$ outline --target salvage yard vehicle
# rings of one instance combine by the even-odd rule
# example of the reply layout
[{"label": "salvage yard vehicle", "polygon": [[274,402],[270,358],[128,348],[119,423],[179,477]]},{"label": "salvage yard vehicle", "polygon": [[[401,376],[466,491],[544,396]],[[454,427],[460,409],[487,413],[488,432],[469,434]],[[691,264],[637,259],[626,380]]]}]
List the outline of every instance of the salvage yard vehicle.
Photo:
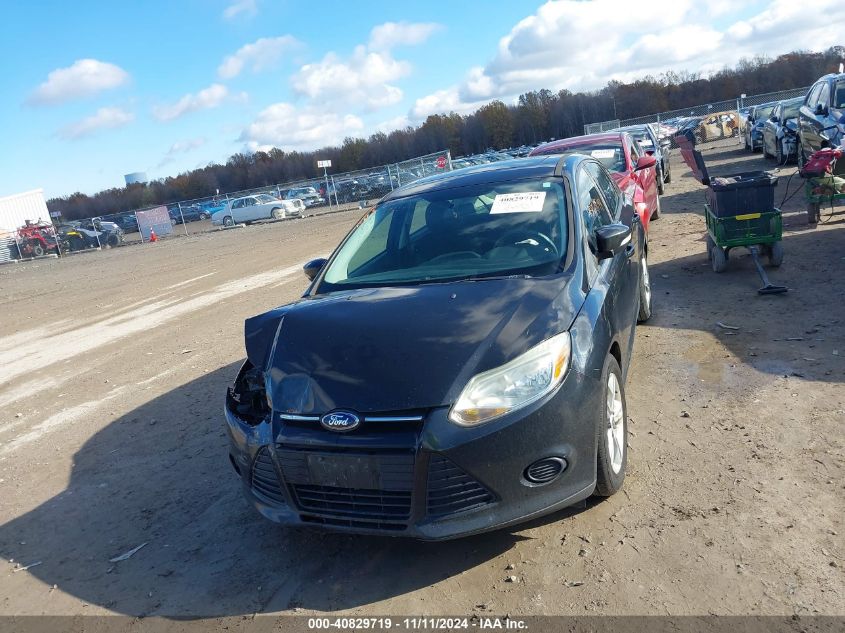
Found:
[{"label": "salvage yard vehicle", "polygon": [[845,73],[824,75],[810,89],[799,111],[798,130],[799,142],[798,163],[802,166],[811,154],[825,147],[836,147],[841,144],[845,136]]},{"label": "salvage yard vehicle", "polygon": [[664,194],[664,183],[671,183],[670,151],[671,147],[671,140],[665,137],[659,138],[653,127],[647,124],[619,128],[619,131],[628,131],[647,154],[655,156],[657,163],[657,186],[659,195]]},{"label": "salvage yard vehicle", "polygon": [[619,188],[632,199],[642,225],[647,235],[650,220],[660,218],[660,203],[657,185],[656,160],[654,156],[649,156],[645,152],[628,132],[614,131],[564,139],[541,145],[533,150],[528,156],[556,154],[579,153],[587,154],[599,160],[609,171]]},{"label": "salvage yard vehicle", "polygon": [[772,112],[777,104],[777,102],[771,102],[751,107],[745,128],[744,137],[744,146],[747,151],[752,152],[762,147],[762,141],[763,127],[766,120],[770,117]]},{"label": "salvage yard vehicle", "polygon": [[268,194],[259,194],[252,196],[248,196],[232,199],[223,210],[217,211],[211,216],[212,224],[216,225],[231,226],[237,223],[250,223],[254,221],[266,219],[284,219],[290,217],[302,217],[305,206],[300,199],[288,200],[280,200]]},{"label": "salvage yard vehicle", "polygon": [[329,258],[310,261],[304,270],[312,282],[302,299],[245,321],[246,360],[227,394],[225,406],[231,463],[241,478],[247,498],[264,517],[281,524],[436,540],[478,533],[537,517],[595,495],[608,497],[622,488],[627,464],[625,384],[637,321],[651,316],[651,296],[643,228],[633,208],[599,161],[584,155],[526,158],[444,173],[390,192],[355,226]]},{"label": "salvage yard vehicle", "polygon": [[695,131],[695,137],[696,143],[705,143],[726,138],[736,137],[740,134],[739,116],[736,111],[730,111],[728,112],[722,112],[710,115],[702,119]]},{"label": "salvage yard vehicle", "polygon": [[283,198],[286,200],[298,200],[302,201],[305,207],[309,208],[313,206],[318,206],[325,203],[325,201],[314,187],[308,186],[293,188],[283,194]]},{"label": "salvage yard vehicle", "polygon": [[771,115],[763,125],[762,148],[764,158],[775,158],[779,164],[786,164],[790,158],[797,156],[798,139],[797,134],[799,108],[803,102],[803,97],[779,102],[773,110]]}]

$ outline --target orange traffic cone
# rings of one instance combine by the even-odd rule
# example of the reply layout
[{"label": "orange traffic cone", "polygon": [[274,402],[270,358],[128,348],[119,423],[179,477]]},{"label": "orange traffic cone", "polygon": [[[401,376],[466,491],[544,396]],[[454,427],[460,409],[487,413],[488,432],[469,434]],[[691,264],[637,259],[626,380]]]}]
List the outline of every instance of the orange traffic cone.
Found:
[{"label": "orange traffic cone", "polygon": [[158,238],[157,237],[155,231],[151,227],[149,241],[152,242],[156,242]]}]

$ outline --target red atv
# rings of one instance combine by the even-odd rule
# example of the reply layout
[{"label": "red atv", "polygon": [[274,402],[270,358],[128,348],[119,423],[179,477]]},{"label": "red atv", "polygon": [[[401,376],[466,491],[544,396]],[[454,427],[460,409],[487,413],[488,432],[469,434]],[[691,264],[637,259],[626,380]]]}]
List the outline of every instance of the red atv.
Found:
[{"label": "red atv", "polygon": [[51,251],[59,253],[59,248],[52,223],[40,222],[34,224],[27,220],[25,226],[19,228],[17,232],[18,236],[18,246],[20,251],[21,257],[39,257],[44,255]]}]

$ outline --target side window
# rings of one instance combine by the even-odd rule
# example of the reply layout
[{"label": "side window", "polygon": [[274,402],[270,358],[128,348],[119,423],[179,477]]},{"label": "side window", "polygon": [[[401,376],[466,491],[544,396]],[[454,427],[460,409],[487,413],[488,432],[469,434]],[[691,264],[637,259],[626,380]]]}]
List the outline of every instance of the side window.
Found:
[{"label": "side window", "polygon": [[839,109],[845,108],[845,82],[838,82],[835,87],[834,98],[832,103],[832,107]]},{"label": "side window", "polygon": [[632,166],[635,166],[640,156],[640,152],[636,142],[631,141],[629,142],[631,158]]},{"label": "side window", "polygon": [[829,107],[830,101],[830,93],[829,84],[824,83],[819,94],[817,101],[817,105],[820,105],[825,108]]},{"label": "side window", "polygon": [[621,209],[621,193],[615,183],[604,168],[598,163],[592,161],[585,164],[586,169],[598,185],[603,195],[606,202],[610,217],[614,221],[618,221]]},{"label": "side window", "polygon": [[816,105],[818,101],[818,97],[822,87],[822,83],[818,83],[813,86],[808,95],[807,99],[806,104],[811,110],[815,110]]},{"label": "side window", "polygon": [[242,199],[238,199],[233,202],[232,206],[232,210],[242,208],[243,204],[243,200]]},{"label": "side window", "polygon": [[586,238],[593,255],[598,250],[595,236],[595,231],[601,227],[613,223],[598,186],[583,166],[579,169],[577,178],[578,196],[578,209],[582,215]]}]

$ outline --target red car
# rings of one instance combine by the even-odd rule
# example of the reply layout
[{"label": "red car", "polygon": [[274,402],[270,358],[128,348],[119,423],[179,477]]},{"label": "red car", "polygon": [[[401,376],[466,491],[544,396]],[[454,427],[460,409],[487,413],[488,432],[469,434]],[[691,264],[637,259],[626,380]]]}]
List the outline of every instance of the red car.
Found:
[{"label": "red car", "polygon": [[628,132],[608,132],[564,139],[541,145],[530,152],[529,156],[576,153],[588,155],[596,159],[605,166],[623,193],[632,199],[643,226],[647,234],[650,219],[659,217],[660,207],[656,177],[656,159],[648,152],[644,151]]}]

